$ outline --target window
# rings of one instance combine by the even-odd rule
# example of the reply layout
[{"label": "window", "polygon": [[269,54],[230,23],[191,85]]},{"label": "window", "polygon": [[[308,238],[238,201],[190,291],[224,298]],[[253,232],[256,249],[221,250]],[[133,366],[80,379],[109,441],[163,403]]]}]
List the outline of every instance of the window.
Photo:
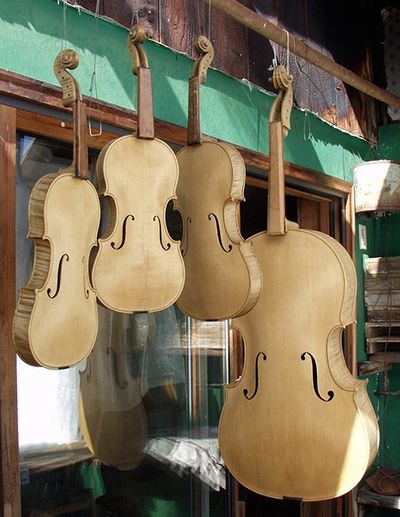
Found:
[{"label": "window", "polygon": [[[96,507],[111,515],[126,515],[186,517],[198,511],[200,498],[202,515],[225,515],[226,473],[217,447],[217,424],[223,401],[222,387],[228,378],[229,329],[226,323],[198,322],[186,317],[176,305],[158,313],[129,315],[114,313],[99,306],[99,331],[94,350],[87,360],[76,367],[55,371],[30,366],[18,359],[18,407],[21,468],[24,473],[22,489],[23,514],[29,515],[35,512],[65,513],[88,515]],[[30,277],[33,261],[33,242],[27,238],[29,195],[36,181],[43,175],[69,165],[72,157],[70,145],[22,134],[18,138],[16,186],[16,258],[17,286],[24,286]],[[179,234],[179,219],[169,212],[170,232]],[[93,181],[96,155],[91,153],[91,166]]]}]

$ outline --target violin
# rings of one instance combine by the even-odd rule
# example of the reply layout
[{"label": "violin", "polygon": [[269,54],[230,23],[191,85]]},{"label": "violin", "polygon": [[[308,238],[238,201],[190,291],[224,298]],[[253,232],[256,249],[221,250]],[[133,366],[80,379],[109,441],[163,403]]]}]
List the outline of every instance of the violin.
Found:
[{"label": "violin", "polygon": [[89,259],[92,249],[96,244],[100,218],[100,205],[96,189],[89,180],[86,107],[83,101],[78,83],[68,71],[76,68],[79,63],[78,53],[68,49],[59,53],[54,62],[54,72],[63,89],[63,104],[73,108],[74,135],[72,165],[55,173],[47,174],[37,181],[32,191],[29,202],[29,228],[28,237],[34,241],[35,253],[32,275],[27,285],[21,288],[13,322],[13,340],[18,355],[30,365],[52,368],[62,368],[74,365],[84,359],[93,348],[97,333],[98,322],[96,296],[89,278]]},{"label": "violin", "polygon": [[260,267],[252,249],[252,243],[244,241],[240,233],[240,226],[238,218],[240,202],[244,200],[244,191],[246,175],[245,166],[241,155],[232,145],[214,141],[203,141],[200,126],[200,85],[205,81],[208,68],[212,61],[214,53],[211,43],[205,36],[199,36],[195,46],[200,55],[194,64],[189,85],[188,145],[178,152],[177,157],[180,170],[175,208],[181,213],[183,223],[182,254],[185,262],[186,278],[182,293],[177,302],[182,311],[196,319],[209,320],[218,320],[227,319],[244,314],[254,306],[260,293],[262,281]]},{"label": "violin", "polygon": [[290,112],[292,104],[291,77],[281,65],[274,71],[273,83],[280,90],[270,112],[270,158],[268,223],[267,230],[250,238],[255,253],[261,264],[264,286],[260,297],[252,312],[233,320],[233,326],[238,329],[244,341],[245,361],[242,376],[226,387],[226,398],[219,424],[219,445],[227,468],[240,483],[259,494],[274,498],[292,498],[304,501],[314,501],[335,498],[351,490],[361,479],[377,453],[379,437],[377,421],[366,390],[367,382],[353,377],[346,366],[342,350],[342,331],[355,320],[356,274],[352,260],[344,248],[330,236],[317,231],[303,230],[285,220],[283,142],[290,125]]},{"label": "violin", "polygon": [[[132,324],[130,315],[112,312],[100,307],[99,335],[94,348],[88,359],[86,369],[80,375],[80,388],[79,407],[80,425],[84,440],[90,451],[103,463],[121,470],[133,470],[141,463],[148,437],[147,420],[140,389],[140,377],[130,368],[129,353],[136,343],[127,339]],[[134,336],[142,346],[147,339],[137,328]]]},{"label": "violin", "polygon": [[154,127],[151,82],[151,75],[146,54],[141,45],[146,38],[144,31],[140,26],[133,26],[128,35],[128,48],[132,61],[133,72],[138,76],[138,121],[137,134],[124,136],[111,142],[101,151],[97,164],[100,194],[110,201],[111,213],[108,229],[99,240],[99,246],[92,270],[92,279],[100,303],[109,309],[119,312],[150,312],[162,310],[174,303],[182,291],[185,276],[183,260],[180,251],[180,243],[170,237],[166,224],[165,215],[168,202],[174,198],[178,179],[178,165],[174,152],[166,143],[154,137]]}]

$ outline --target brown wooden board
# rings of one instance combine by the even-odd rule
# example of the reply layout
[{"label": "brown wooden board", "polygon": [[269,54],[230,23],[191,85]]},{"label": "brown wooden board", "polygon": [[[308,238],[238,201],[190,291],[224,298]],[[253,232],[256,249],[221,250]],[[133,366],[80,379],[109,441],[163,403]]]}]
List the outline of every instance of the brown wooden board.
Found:
[{"label": "brown wooden board", "polygon": [[0,388],[0,514],[4,517],[16,517],[20,515],[20,495],[18,445],[17,407],[16,356],[12,341],[12,324],[15,305],[15,177],[16,155],[16,109],[5,106],[0,106],[0,168],[1,172],[0,193],[0,234],[2,238],[2,264],[0,276],[0,289],[2,294],[0,298],[0,343],[1,349],[0,372],[1,377]]}]

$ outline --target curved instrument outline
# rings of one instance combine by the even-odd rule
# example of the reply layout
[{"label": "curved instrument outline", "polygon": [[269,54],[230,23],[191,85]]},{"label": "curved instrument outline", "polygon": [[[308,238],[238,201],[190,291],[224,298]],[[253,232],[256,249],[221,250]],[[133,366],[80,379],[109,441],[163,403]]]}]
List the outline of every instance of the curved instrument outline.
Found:
[{"label": "curved instrument outline", "polygon": [[161,246],[162,247],[164,251],[168,251],[171,247],[171,243],[168,242],[166,245],[164,245],[162,237],[162,228],[161,221],[158,215],[156,215],[153,217],[153,221],[158,221],[159,227],[159,238]]},{"label": "curved instrument outline", "polygon": [[307,355],[311,358],[312,368],[313,384],[313,388],[316,395],[319,399],[325,402],[330,402],[334,397],[334,393],[331,389],[327,392],[328,398],[326,399],[322,397],[319,391],[318,382],[318,370],[316,361],[314,357],[311,353],[307,352],[303,352],[301,355],[301,361],[305,361]]},{"label": "curved instrument outline", "polygon": [[265,353],[261,351],[257,354],[255,362],[255,388],[253,394],[250,396],[248,396],[248,389],[246,388],[243,389],[243,393],[246,399],[249,400],[253,399],[256,395],[258,391],[259,380],[259,376],[258,365],[259,357],[262,356],[263,360],[266,361],[267,357]]},{"label": "curved instrument outline", "polygon": [[122,227],[122,237],[121,244],[118,246],[117,247],[115,241],[111,242],[111,247],[115,250],[119,250],[124,246],[126,239],[126,227],[129,217],[133,222],[135,219],[135,218],[132,214],[128,214],[124,219]]},{"label": "curved instrument outline", "polygon": [[46,292],[49,298],[54,299],[59,293],[61,285],[61,281],[62,267],[64,259],[64,257],[68,263],[69,259],[69,255],[65,253],[61,257],[59,261],[57,273],[57,282],[56,291],[53,296],[51,293],[52,289],[48,288]]},{"label": "curved instrument outline", "polygon": [[182,244],[184,244],[184,247],[181,248],[181,253],[183,257],[187,255],[189,244],[189,223],[193,222],[192,221],[190,216],[186,217],[186,224],[184,228],[185,234],[184,233],[184,238],[182,238]]},{"label": "curved instrument outline", "polygon": [[231,252],[233,248],[231,244],[230,243],[227,249],[226,249],[222,241],[222,239],[220,225],[218,218],[213,212],[212,212],[208,214],[208,219],[211,221],[213,217],[215,222],[217,233],[218,241],[221,248],[225,253],[229,253]]}]

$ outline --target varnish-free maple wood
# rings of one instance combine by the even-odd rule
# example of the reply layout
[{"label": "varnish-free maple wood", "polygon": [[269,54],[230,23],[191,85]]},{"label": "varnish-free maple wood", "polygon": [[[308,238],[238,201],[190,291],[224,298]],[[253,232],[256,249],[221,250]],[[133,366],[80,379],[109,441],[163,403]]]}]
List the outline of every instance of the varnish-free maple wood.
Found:
[{"label": "varnish-free maple wood", "polygon": [[78,62],[77,54],[71,50],[64,50],[55,59],[55,73],[63,86],[64,102],[74,107],[74,150],[72,165],[56,174],[45,175],[34,185],[29,202],[29,236],[35,243],[35,259],[30,282],[21,289],[14,319],[13,336],[16,349],[21,358],[31,365],[58,368],[70,366],[79,362],[90,353],[97,335],[97,314],[96,295],[90,283],[88,270],[90,253],[96,242],[100,218],[100,205],[95,187],[86,178],[88,174],[87,147],[85,139],[86,117],[78,85],[66,69],[76,67]]},{"label": "varnish-free maple wood", "polygon": [[341,496],[353,488],[361,479],[377,453],[379,437],[377,421],[366,391],[366,382],[355,379],[347,369],[342,350],[341,335],[344,328],[355,321],[356,273],[351,257],[335,239],[317,231],[297,229],[285,220],[283,189],[283,139],[289,125],[287,107],[291,105],[291,86],[277,66],[273,76],[280,91],[271,110],[270,121],[271,134],[270,147],[271,159],[268,230],[249,239],[261,264],[263,279],[263,289],[255,308],[246,315],[233,320],[233,326],[239,330],[245,343],[245,362],[242,377],[226,387],[226,398],[219,424],[219,444],[226,466],[238,481],[255,492],[274,498],[293,498],[305,501],[319,501]]},{"label": "varnish-free maple wood", "polygon": [[182,248],[185,262],[186,280],[178,304],[183,311],[196,319],[211,320],[227,319],[245,313],[253,307],[259,295],[262,283],[261,272],[250,242],[245,242],[240,233],[238,218],[238,205],[244,197],[245,170],[242,158],[236,150],[227,144],[212,142],[205,142],[199,145],[188,146],[178,153],[178,160],[180,167],[180,179],[178,185],[176,206],[182,215],[183,223]]},{"label": "varnish-free maple wood", "polygon": [[235,148],[226,143],[212,142],[202,142],[200,126],[200,114],[199,91],[200,85],[205,79],[207,69],[211,62],[213,54],[212,44],[202,35],[198,40],[198,49],[201,55],[194,64],[189,86],[188,145],[177,154],[180,171],[175,207],[181,212],[183,223],[182,252],[185,263],[186,278],[182,293],[178,300],[179,307],[187,314],[197,319],[210,320],[228,319],[245,313],[253,307],[259,295],[262,282],[259,264],[253,253],[251,242],[245,242],[240,233],[238,204],[244,200],[244,189],[246,177],[245,165],[241,156]]},{"label": "varnish-free maple wood", "polygon": [[[239,482],[256,492],[275,498],[292,497],[310,501],[329,499],[346,493],[358,483],[377,452],[378,430],[375,416],[366,391],[366,382],[355,379],[346,369],[340,341],[342,328],[354,321],[356,278],[352,261],[336,241],[322,233],[304,230],[290,230],[283,236],[269,236],[264,232],[251,239],[256,256],[261,258],[264,287],[256,307],[248,314],[233,321],[233,326],[239,330],[245,342],[245,364],[242,377],[227,387],[226,400],[220,421],[219,442],[224,460],[229,470]],[[250,401],[243,392],[246,388],[250,397],[258,385],[257,393]],[[312,355],[318,370],[314,382]],[[315,391],[315,382],[322,400]],[[330,390],[334,395],[328,402]]]},{"label": "varnish-free maple wood", "polygon": [[[111,142],[100,153],[97,166],[101,195],[108,197],[111,215],[107,231],[99,240],[99,249],[94,263],[92,277],[99,301],[106,307],[119,312],[149,312],[163,310],[176,301],[183,287],[185,275],[179,243],[171,238],[166,227],[165,215],[168,202],[174,198],[178,179],[178,164],[172,149],[164,142],[154,138],[153,120],[146,111],[139,110],[138,115],[138,136],[125,136]],[[149,98],[140,100],[139,107],[152,105],[151,94],[150,70],[146,68],[147,58],[139,43],[144,40],[137,37],[138,28],[132,28],[128,41],[128,47],[133,55],[133,68],[138,74],[139,80],[145,78],[139,88],[140,95]]]}]

